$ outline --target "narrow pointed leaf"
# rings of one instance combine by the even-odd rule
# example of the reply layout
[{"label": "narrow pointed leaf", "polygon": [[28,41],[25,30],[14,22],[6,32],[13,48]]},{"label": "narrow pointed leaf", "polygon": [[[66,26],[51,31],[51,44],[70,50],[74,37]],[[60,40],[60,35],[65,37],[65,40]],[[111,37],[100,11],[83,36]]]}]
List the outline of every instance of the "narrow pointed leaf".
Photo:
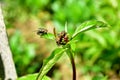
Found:
[{"label": "narrow pointed leaf", "polygon": [[42,68],[41,68],[37,78],[37,80],[42,80],[43,76],[46,75],[46,74],[53,66],[60,58],[65,50],[66,49],[60,48],[58,48],[54,50],[49,57],[44,60],[43,63]]},{"label": "narrow pointed leaf", "polygon": [[65,26],[65,32],[68,32],[68,26],[66,21]]},{"label": "narrow pointed leaf", "polygon": [[107,27],[107,24],[103,23],[105,22],[94,20],[90,20],[92,21],[87,21],[83,23],[79,26],[77,28],[72,37],[73,38],[79,34],[79,33],[84,32],[88,30],[95,29],[96,28]]}]

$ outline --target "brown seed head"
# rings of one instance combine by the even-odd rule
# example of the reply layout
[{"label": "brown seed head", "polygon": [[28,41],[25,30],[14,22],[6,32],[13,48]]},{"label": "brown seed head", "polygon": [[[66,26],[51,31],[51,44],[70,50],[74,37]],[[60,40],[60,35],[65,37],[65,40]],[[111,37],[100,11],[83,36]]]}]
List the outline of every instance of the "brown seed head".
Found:
[{"label": "brown seed head", "polygon": [[64,45],[69,41],[67,33],[64,31],[62,31],[59,35],[58,33],[58,37],[56,39],[56,43],[59,45]]}]

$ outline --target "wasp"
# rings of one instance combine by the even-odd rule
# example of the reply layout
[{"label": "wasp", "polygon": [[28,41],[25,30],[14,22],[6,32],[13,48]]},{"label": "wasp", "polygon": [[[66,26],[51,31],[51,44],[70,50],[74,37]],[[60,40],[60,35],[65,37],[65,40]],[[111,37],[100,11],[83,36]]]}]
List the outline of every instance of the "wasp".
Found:
[{"label": "wasp", "polygon": [[43,28],[39,28],[37,31],[37,35],[43,36],[41,35],[47,34],[48,30]]}]

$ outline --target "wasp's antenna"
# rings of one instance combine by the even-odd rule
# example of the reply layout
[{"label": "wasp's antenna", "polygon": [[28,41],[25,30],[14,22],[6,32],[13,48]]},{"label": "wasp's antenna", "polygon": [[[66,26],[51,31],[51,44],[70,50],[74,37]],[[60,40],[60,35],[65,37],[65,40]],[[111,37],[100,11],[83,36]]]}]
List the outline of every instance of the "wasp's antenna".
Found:
[{"label": "wasp's antenna", "polygon": [[55,38],[57,37],[56,32],[56,28],[54,26],[53,31]]}]

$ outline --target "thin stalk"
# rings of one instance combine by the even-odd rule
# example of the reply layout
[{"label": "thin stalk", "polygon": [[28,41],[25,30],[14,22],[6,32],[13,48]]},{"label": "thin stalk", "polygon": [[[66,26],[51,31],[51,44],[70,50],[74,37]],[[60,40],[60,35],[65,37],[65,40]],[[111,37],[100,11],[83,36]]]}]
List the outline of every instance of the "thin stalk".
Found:
[{"label": "thin stalk", "polygon": [[72,55],[71,60],[72,67],[73,73],[73,80],[76,80],[76,68],[74,58]]},{"label": "thin stalk", "polygon": [[73,79],[71,80],[76,80],[76,68],[74,58],[73,53],[71,49],[70,45],[66,46],[68,47],[68,50],[66,52],[69,57],[70,61],[71,61],[73,74]]}]

